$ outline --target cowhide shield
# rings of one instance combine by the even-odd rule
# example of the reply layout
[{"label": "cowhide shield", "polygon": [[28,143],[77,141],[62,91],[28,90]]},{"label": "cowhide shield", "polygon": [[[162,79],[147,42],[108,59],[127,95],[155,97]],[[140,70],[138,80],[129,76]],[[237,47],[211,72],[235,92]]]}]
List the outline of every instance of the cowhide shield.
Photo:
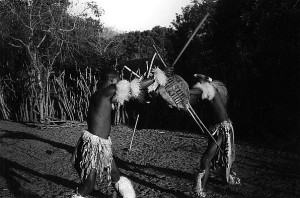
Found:
[{"label": "cowhide shield", "polygon": [[185,80],[181,77],[177,75],[173,75],[168,78],[167,83],[164,87],[161,86],[158,90],[163,99],[169,103],[169,104],[178,108],[179,109],[186,109],[189,103],[190,96],[189,93],[189,87]]}]

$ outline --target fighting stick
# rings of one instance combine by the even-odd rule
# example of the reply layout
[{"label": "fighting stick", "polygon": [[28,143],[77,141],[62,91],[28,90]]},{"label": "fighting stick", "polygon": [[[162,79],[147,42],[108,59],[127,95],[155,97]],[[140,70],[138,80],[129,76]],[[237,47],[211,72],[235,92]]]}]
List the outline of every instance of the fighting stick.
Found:
[{"label": "fighting stick", "polygon": [[201,21],[197,27],[194,31],[193,33],[183,48],[177,57],[172,65],[172,67],[175,65],[178,60],[185,50],[186,48],[189,44],[193,38],[196,34],[199,29],[205,21],[209,15],[209,13],[207,13]]},{"label": "fighting stick", "polygon": [[128,153],[129,151],[130,153],[132,145],[134,136],[136,129],[139,118],[139,114],[138,113],[137,118],[135,124],[133,133],[130,145]]},{"label": "fighting stick", "polygon": [[[136,129],[139,118],[139,114],[138,114],[135,124],[135,125],[131,141],[129,149],[129,150],[128,154],[130,152],[132,145]],[[152,61],[151,59],[150,68],[149,66],[148,71],[147,78],[149,77],[151,70],[155,57],[157,54],[156,52],[153,56]],[[125,68],[131,72],[139,78],[140,78],[142,77],[131,70],[131,69],[126,66],[123,67]]]},{"label": "fighting stick", "polygon": [[131,70],[131,69],[126,66],[123,67],[132,73],[132,74],[139,78],[140,78],[140,75],[139,75],[135,72]]}]

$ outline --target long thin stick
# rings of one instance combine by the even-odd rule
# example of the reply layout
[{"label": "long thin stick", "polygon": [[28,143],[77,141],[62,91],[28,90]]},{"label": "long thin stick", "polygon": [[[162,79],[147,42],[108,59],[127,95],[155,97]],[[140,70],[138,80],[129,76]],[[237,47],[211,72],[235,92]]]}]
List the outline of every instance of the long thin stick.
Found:
[{"label": "long thin stick", "polygon": [[152,67],[154,60],[157,54],[158,53],[154,53],[154,54],[151,61],[150,66],[148,69],[147,79],[148,78],[149,78]]},{"label": "long thin stick", "polygon": [[134,136],[136,129],[139,118],[139,114],[138,114],[135,124],[135,125],[132,137],[129,149],[129,153],[130,152],[132,145]]},{"label": "long thin stick", "polygon": [[140,78],[140,75],[139,75],[126,66],[123,67],[126,69],[136,76],[136,77]]},{"label": "long thin stick", "polygon": [[205,133],[203,129],[198,121],[189,108],[187,108],[188,111],[196,123],[199,127],[203,133]]},{"label": "long thin stick", "polygon": [[148,61],[146,61],[146,70],[143,75],[143,76],[147,76],[147,75],[149,68]]},{"label": "long thin stick", "polygon": [[[204,131],[202,127],[203,127],[203,124],[201,127],[201,123],[200,125],[201,121],[200,123],[199,120],[196,119],[191,111],[188,109],[189,112],[193,118],[196,123],[202,131],[203,133]],[[206,132],[212,139],[217,146],[220,150],[222,153],[222,151],[219,146],[217,142],[212,135],[208,132]]]},{"label": "long thin stick", "polygon": [[221,148],[220,147],[215,139],[211,134],[204,124],[198,116],[190,104],[187,109],[195,121],[202,131],[203,133],[204,131],[203,129],[205,129],[205,132],[209,135],[214,142],[220,150],[222,152]]},{"label": "long thin stick", "polygon": [[199,29],[205,21],[209,15],[209,13],[207,13],[201,21],[197,27],[194,31],[193,33],[183,48],[180,53],[177,57],[172,65],[172,67],[174,66],[182,54],[185,50],[186,48],[189,44],[193,38],[196,34]]},{"label": "long thin stick", "polygon": [[166,68],[167,68],[167,66],[159,53],[156,47],[155,46],[154,44],[153,46],[161,61]]}]

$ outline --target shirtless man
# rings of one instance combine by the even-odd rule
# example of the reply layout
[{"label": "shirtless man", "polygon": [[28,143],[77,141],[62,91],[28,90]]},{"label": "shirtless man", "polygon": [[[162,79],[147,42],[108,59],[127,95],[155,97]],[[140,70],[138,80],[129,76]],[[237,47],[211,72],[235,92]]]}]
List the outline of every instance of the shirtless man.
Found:
[{"label": "shirtless man", "polygon": [[90,100],[90,105],[88,111],[87,119],[88,131],[84,131],[77,144],[72,159],[75,169],[80,177],[81,181],[76,193],[72,198],[81,198],[88,195],[94,188],[98,174],[101,177],[104,171],[107,170],[108,181],[112,183],[114,187],[123,198],[135,198],[135,192],[131,183],[130,180],[123,176],[120,176],[120,172],[113,158],[111,147],[112,143],[110,138],[111,126],[111,120],[112,106],[114,102],[118,102],[122,104],[131,97],[137,96],[140,90],[152,84],[156,80],[152,79],[146,79],[141,81],[137,79],[130,82],[124,80],[120,81],[119,73],[115,70],[111,69],[104,73],[104,75],[100,78],[101,82],[99,84],[98,90],[93,94]]},{"label": "shirtless man", "polygon": [[221,172],[221,176],[224,181],[229,184],[239,184],[240,182],[239,178],[235,177],[235,173],[231,169],[232,164],[235,159],[234,131],[226,109],[227,99],[227,90],[222,82],[213,80],[210,78],[200,74],[195,74],[195,76],[199,82],[192,87],[194,88],[190,90],[191,99],[194,96],[201,97],[202,100],[208,100],[210,105],[213,107],[214,117],[214,125],[210,128],[210,132],[217,142],[222,151],[219,150],[215,142],[210,139],[206,150],[203,155],[200,162],[200,170],[197,176],[195,188],[195,193],[200,197],[206,197],[205,189],[211,170],[215,170],[220,167]]}]

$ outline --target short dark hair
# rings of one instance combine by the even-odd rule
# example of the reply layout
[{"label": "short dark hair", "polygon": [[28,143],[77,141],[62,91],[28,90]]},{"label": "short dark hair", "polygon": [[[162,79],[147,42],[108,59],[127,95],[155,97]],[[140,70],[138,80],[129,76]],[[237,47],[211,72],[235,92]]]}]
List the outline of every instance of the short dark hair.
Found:
[{"label": "short dark hair", "polygon": [[109,68],[111,67],[102,69],[101,74],[100,72],[100,76],[99,83],[103,83],[107,81],[112,77],[116,77],[115,78],[119,77],[119,74],[117,70],[113,68]]}]

